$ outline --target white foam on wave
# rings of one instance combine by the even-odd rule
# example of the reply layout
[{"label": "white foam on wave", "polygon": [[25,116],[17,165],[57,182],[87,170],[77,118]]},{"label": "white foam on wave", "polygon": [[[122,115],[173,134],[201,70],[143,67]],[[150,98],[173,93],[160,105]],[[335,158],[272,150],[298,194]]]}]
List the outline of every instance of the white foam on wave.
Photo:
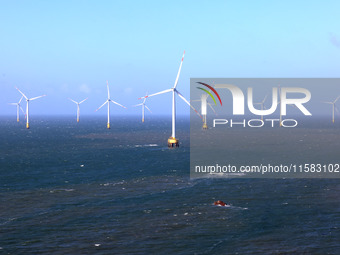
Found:
[{"label": "white foam on wave", "polygon": [[1,223],[0,221],[0,226],[6,225],[6,224],[11,222],[17,219],[18,218],[9,218],[9,219]]},{"label": "white foam on wave", "polygon": [[157,144],[146,144],[142,145],[135,145],[134,147],[138,148],[139,147],[155,147],[160,145]]},{"label": "white foam on wave", "polygon": [[122,185],[126,183],[126,182],[127,181],[123,180],[118,182],[108,183],[100,184],[100,186],[111,186]]},{"label": "white foam on wave", "polygon": [[216,205],[212,204],[215,206],[217,206],[223,208],[235,209],[242,210],[248,210],[248,208],[239,207],[228,204],[224,206],[220,205]]},{"label": "white foam on wave", "polygon": [[76,190],[74,189],[56,189],[54,190],[50,190],[50,193],[61,192],[65,191],[66,192],[71,192]]}]

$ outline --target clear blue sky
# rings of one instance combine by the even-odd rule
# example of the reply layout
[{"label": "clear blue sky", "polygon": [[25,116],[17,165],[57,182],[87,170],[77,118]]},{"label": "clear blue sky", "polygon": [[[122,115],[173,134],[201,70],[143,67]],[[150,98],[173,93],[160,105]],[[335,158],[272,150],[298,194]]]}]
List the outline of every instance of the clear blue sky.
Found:
[{"label": "clear blue sky", "polygon": [[[106,100],[106,79],[110,83],[112,98],[130,109],[125,110],[112,105],[112,114],[139,114],[139,109],[128,107],[139,102],[137,98],[144,95],[147,90],[151,93],[160,91],[171,87],[175,80],[183,50],[186,52],[178,87],[182,94],[189,100],[189,77],[339,77],[340,67],[340,1],[33,1],[0,1],[0,115],[15,114],[15,107],[6,103],[19,101],[20,95],[13,87],[17,86],[30,97],[47,94],[45,98],[32,102],[31,114],[75,114],[75,106],[67,100],[67,96],[77,100],[89,97],[88,101],[82,105],[82,114],[95,114],[94,110]],[[170,114],[170,93],[149,99],[149,107],[157,114]],[[189,108],[178,98],[178,114],[189,114]],[[105,110],[101,110],[99,114],[105,114]]]}]

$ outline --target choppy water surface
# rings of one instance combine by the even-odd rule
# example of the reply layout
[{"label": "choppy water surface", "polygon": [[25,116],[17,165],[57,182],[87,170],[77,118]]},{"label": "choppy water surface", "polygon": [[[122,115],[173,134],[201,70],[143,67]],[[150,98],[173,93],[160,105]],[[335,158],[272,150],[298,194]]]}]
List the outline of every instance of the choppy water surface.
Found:
[{"label": "choppy water surface", "polygon": [[[189,119],[178,118],[177,131],[181,144],[179,149],[167,149],[167,139],[170,134],[170,118],[153,118],[143,124],[139,122],[139,118],[112,118],[112,130],[106,130],[105,118],[83,118],[78,125],[73,118],[41,118],[32,119],[30,131],[25,129],[23,123],[16,123],[14,118],[0,118],[0,253],[7,254],[206,254],[298,253],[335,254],[340,253],[340,183],[338,179],[212,179],[189,180]],[[228,203],[228,207],[216,207],[211,204],[216,200],[222,200]]]}]

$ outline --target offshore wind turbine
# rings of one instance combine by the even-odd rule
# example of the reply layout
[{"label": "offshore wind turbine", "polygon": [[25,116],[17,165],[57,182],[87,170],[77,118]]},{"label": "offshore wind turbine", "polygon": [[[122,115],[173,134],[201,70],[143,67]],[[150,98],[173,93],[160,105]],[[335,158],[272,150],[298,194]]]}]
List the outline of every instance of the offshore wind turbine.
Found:
[{"label": "offshore wind turbine", "polygon": [[97,109],[95,110],[97,111],[101,108],[106,104],[108,104],[108,115],[107,128],[110,129],[110,102],[111,102],[126,109],[126,107],[112,100],[111,100],[110,96],[109,87],[108,81],[107,80],[107,85],[108,99]]},{"label": "offshore wind turbine", "polygon": [[76,104],[77,104],[77,121],[79,124],[80,111],[80,107],[78,106],[89,98],[87,98],[85,99],[80,102],[77,102],[73,100],[70,98],[68,98],[68,99]]},{"label": "offshore wind turbine", "polygon": [[[267,97],[267,94],[262,101],[258,103],[254,103],[254,105],[261,105],[261,110],[264,110],[265,108],[264,104]],[[261,119],[263,122],[263,115],[261,115]]]},{"label": "offshore wind turbine", "polygon": [[209,106],[215,114],[216,115],[217,115],[216,111],[214,109],[211,104],[207,101],[208,95],[209,94],[202,94],[201,97],[201,99],[196,100],[192,100],[189,102],[201,102],[201,108],[200,106],[201,115],[203,118],[203,124],[202,128],[204,129],[208,129],[207,122],[207,105],[209,105]]},{"label": "offshore wind turbine", "polygon": [[184,57],[185,53],[185,50],[184,52],[181,61],[177,76],[173,87],[169,89],[156,93],[146,96],[139,98],[140,99],[147,98],[153,96],[162,94],[170,92],[172,92],[172,133],[168,140],[168,146],[171,147],[175,147],[173,146],[179,147],[179,141],[176,137],[175,131],[176,113],[176,94],[186,103],[201,117],[200,115],[195,109],[184,97],[177,89],[177,85]]},{"label": "offshore wind turbine", "polygon": [[[145,108],[151,113],[152,113],[150,109],[146,106],[145,102],[147,98],[147,97],[145,97],[143,103],[135,105],[132,107],[141,106],[142,106],[142,122],[144,123]],[[146,95],[147,96],[147,92]]]},{"label": "offshore wind turbine", "polygon": [[324,103],[331,104],[332,106],[332,121],[334,124],[335,119],[334,121],[335,110],[337,110],[339,113],[339,111],[335,104],[340,97],[339,95],[333,102],[322,102]]},{"label": "offshore wind turbine", "polygon": [[281,128],[282,124],[282,118],[281,103],[281,90],[280,85],[278,85],[279,99],[278,103],[276,104],[279,105],[280,105],[279,112],[280,110],[280,114],[279,125]]},{"label": "offshore wind turbine", "polygon": [[17,122],[19,122],[19,114],[20,116],[19,108],[25,115],[25,113],[20,104],[23,98],[23,96],[22,96],[18,103],[8,103],[11,105],[16,105],[17,107]]},{"label": "offshore wind turbine", "polygon": [[42,97],[46,96],[47,95],[37,96],[39,97],[30,98],[30,99],[26,97],[26,95],[17,88],[16,88],[22,95],[26,100],[26,128],[29,129],[29,102]]}]

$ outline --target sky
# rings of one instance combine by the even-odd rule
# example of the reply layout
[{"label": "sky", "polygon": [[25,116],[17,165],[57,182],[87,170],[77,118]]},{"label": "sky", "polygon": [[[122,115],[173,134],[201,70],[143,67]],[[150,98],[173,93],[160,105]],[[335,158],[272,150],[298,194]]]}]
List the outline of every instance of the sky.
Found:
[{"label": "sky", "polygon": [[[130,107],[141,102],[137,99],[147,93],[153,93],[173,87],[183,52],[186,51],[177,89],[187,98],[190,99],[190,78],[213,77],[219,78],[284,77],[296,78],[301,77],[320,78],[339,77],[340,63],[340,1],[103,1],[15,1],[0,1],[0,115],[16,115],[15,107],[7,104],[19,101],[21,96],[15,88],[15,85],[29,97],[33,97],[46,94],[46,97],[30,102],[30,115],[50,115],[75,114],[76,106],[66,98],[70,98],[79,101],[85,98],[89,98],[81,107],[81,114],[105,115],[107,110],[94,111],[107,99],[106,81],[109,81],[112,99],[129,108],[125,109],[112,105],[111,110],[112,114],[128,115],[139,114],[141,109]],[[149,98],[147,104],[154,114],[171,115],[171,94],[166,94]],[[189,107],[177,98],[177,114],[189,114]]]}]

